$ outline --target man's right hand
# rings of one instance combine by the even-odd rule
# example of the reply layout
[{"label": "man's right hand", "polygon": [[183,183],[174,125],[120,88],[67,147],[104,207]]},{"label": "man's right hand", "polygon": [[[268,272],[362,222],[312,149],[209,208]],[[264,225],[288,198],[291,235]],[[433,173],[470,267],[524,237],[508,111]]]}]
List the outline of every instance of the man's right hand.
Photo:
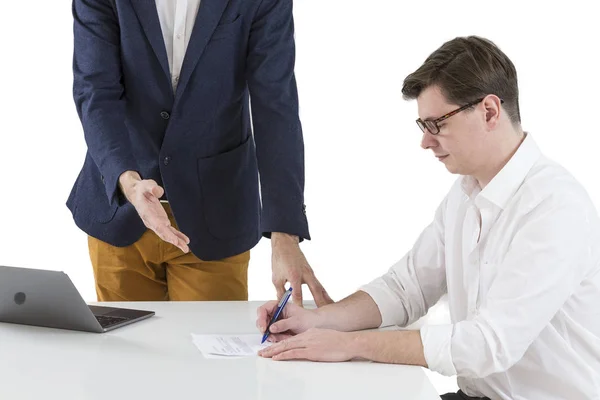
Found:
[{"label": "man's right hand", "polygon": [[122,192],[127,199],[134,207],[147,228],[155,232],[159,238],[178,247],[185,253],[189,252],[188,245],[190,241],[188,237],[173,227],[166,213],[159,200],[164,193],[164,189],[157,184],[154,180],[142,180],[139,174],[134,171],[127,171],[119,176],[119,186]]},{"label": "man's right hand", "polygon": [[[312,328],[318,327],[320,319],[317,310],[311,310],[302,308],[295,304],[288,302],[281,313],[278,321],[272,325],[269,330],[271,333],[267,341],[277,342],[298,334],[302,333]],[[268,325],[278,306],[278,301],[270,301],[258,308],[257,313],[257,320],[256,325],[260,332],[264,334]]]}]

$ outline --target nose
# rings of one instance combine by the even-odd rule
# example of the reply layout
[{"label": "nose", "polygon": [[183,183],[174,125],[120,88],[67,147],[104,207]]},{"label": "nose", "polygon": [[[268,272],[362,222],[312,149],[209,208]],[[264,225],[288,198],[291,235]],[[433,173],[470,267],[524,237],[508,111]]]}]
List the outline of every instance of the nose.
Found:
[{"label": "nose", "polygon": [[434,135],[433,135],[426,129],[423,133],[421,142],[421,146],[423,149],[427,149],[438,146],[438,142]]}]

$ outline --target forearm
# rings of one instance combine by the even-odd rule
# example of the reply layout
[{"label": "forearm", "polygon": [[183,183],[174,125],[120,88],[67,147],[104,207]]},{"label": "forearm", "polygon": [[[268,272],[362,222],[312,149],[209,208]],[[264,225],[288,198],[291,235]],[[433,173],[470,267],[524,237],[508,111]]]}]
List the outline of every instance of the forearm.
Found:
[{"label": "forearm", "polygon": [[318,308],[316,312],[319,318],[318,328],[331,329],[342,331],[354,331],[379,327],[381,323],[381,316],[378,307],[371,297],[365,292],[359,291],[336,303],[331,304]]},{"label": "forearm", "polygon": [[372,332],[355,332],[356,336],[354,342],[356,357],[382,363],[413,365],[428,367],[425,358],[420,333],[420,331],[394,331]]}]

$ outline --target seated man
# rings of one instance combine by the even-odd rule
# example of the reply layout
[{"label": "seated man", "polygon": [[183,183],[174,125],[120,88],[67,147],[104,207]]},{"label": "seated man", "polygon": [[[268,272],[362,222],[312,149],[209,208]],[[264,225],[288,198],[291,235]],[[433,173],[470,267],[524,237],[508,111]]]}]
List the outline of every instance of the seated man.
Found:
[{"label": "seated man", "polygon": [[[278,360],[303,359],[318,361],[342,361],[357,358],[389,363],[420,365],[448,376],[457,375],[460,392],[444,395],[443,399],[599,399],[600,390],[600,223],[595,208],[582,186],[561,166],[542,155],[531,134],[522,130],[519,110],[517,76],[514,65],[504,53],[490,41],[475,36],[448,41],[428,57],[422,66],[404,80],[403,98],[418,100],[418,125],[423,133],[421,147],[431,150],[450,172],[460,176],[437,210],[434,220],[422,233],[410,251],[384,275],[342,301],[309,311],[288,303],[279,321],[270,327],[272,345],[258,354]],[[420,331],[356,331],[392,325],[407,326],[421,317],[447,292],[452,324],[423,327]],[[264,332],[277,303],[271,302],[259,308],[257,326]]]}]

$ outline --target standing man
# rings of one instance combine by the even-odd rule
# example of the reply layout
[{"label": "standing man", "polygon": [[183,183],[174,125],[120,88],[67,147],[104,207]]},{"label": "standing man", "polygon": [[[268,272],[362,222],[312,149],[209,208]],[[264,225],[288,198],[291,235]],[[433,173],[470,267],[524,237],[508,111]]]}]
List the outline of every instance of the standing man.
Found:
[{"label": "standing man", "polygon": [[[431,224],[424,230],[410,251],[384,275],[342,301],[312,311],[286,306],[283,319],[270,327],[272,341],[280,341],[260,354],[280,360],[295,359],[334,361],[364,358],[378,362],[421,365],[448,376],[457,375],[460,392],[443,395],[442,399],[571,399],[599,399],[600,390],[600,222],[593,204],[583,187],[564,168],[544,156],[531,135],[521,129],[516,68],[507,56],[491,42],[475,36],[451,40],[430,55],[422,66],[404,80],[403,97],[417,100],[419,117],[417,123],[422,132],[421,146],[430,151],[451,173],[461,175],[439,207]],[[447,292],[452,323],[425,327],[418,331],[348,332],[389,325],[407,326],[421,317]],[[269,303],[259,309],[258,326],[263,332],[276,305]]]},{"label": "standing man", "polygon": [[304,151],[294,70],[295,50],[291,0],[74,0],[74,97],[88,149],[83,167],[66,202],[78,227],[89,235],[89,247],[98,297],[102,301],[163,300],[248,300],[247,275],[249,252],[262,236],[271,237],[273,280],[279,297],[283,294],[286,281],[292,285],[296,305],[302,302],[302,284],[306,282],[319,306],[331,301],[299,249],[299,241],[310,239],[304,205]]}]

